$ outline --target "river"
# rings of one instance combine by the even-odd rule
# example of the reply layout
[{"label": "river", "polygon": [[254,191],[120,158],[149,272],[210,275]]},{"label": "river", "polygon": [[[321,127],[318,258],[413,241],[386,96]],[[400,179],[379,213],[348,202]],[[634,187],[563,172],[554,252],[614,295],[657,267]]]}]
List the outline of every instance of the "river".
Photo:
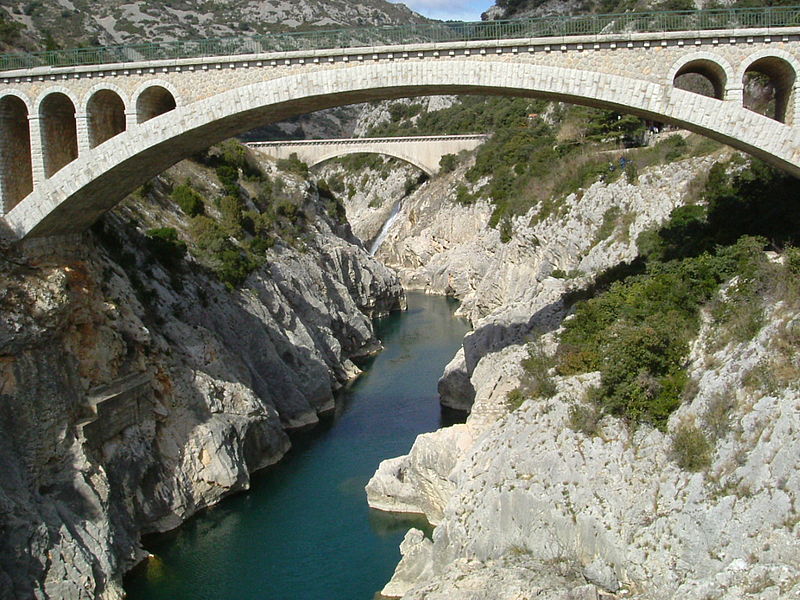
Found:
[{"label": "river", "polygon": [[335,416],[313,431],[293,436],[293,448],[279,464],[253,476],[251,491],[229,498],[187,522],[175,532],[145,540],[145,547],[156,556],[125,579],[129,600],[371,600],[391,576],[400,557],[398,546],[408,528],[426,524],[421,517],[390,515],[368,509],[364,487],[382,459],[407,453],[418,434],[434,430],[443,425],[436,389],[437,380],[469,329],[464,321],[452,317],[457,304],[445,298],[408,293],[409,310],[376,320],[376,332],[386,349],[361,367],[366,371],[354,384],[340,393]]}]

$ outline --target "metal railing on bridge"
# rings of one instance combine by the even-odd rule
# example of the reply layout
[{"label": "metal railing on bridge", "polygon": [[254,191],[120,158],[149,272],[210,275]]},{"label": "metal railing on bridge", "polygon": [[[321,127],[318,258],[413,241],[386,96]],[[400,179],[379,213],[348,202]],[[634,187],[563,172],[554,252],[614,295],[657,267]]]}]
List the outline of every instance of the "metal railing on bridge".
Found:
[{"label": "metal railing on bridge", "polygon": [[648,32],[699,31],[728,29],[773,28],[800,26],[800,6],[751,7],[680,11],[642,12],[572,16],[561,16],[476,22],[436,22],[395,26],[356,27],[331,30],[315,30],[268,34],[259,36],[188,40],[67,49],[28,53],[0,53],[0,71],[47,66],[57,67],[136,62],[142,61],[244,55],[286,51],[301,51],[408,44],[526,38],[537,38]]}]

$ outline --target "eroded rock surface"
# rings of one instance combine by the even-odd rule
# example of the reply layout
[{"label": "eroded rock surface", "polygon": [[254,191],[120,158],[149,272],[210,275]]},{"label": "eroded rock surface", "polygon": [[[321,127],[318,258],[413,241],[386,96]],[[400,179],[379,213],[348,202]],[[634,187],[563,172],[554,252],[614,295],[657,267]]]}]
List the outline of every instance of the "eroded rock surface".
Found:
[{"label": "eroded rock surface", "polygon": [[142,533],[172,529],[196,512],[249,485],[251,472],[279,460],[290,446],[285,429],[315,424],[320,413],[333,409],[333,391],[360,372],[350,359],[377,351],[370,318],[403,306],[404,294],[394,274],[369,257],[348,231],[314,210],[316,199],[309,196],[305,210],[311,224],[302,248],[278,243],[239,289],[230,291],[191,258],[169,268],[148,253],[143,233],[130,222],[181,224],[174,204],[138,199],[109,215],[104,228],[76,239],[53,240],[26,255],[5,252],[0,277],[0,469],[0,598],[122,599],[121,575],[143,555],[138,539]]}]

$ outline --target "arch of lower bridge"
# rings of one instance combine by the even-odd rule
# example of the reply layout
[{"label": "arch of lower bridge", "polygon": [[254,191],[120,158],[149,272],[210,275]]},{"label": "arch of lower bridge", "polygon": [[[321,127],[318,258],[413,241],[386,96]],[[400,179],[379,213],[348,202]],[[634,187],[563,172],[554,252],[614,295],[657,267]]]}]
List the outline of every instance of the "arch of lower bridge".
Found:
[{"label": "arch of lower bridge", "polygon": [[[289,75],[235,89],[171,110],[112,138],[63,167],[58,173],[36,185],[33,191],[4,217],[11,237],[22,238],[81,231],[138,186],[181,159],[219,141],[260,125],[335,106],[375,100],[437,94],[470,93],[540,97],[616,110],[675,124],[726,143],[800,176],[800,155],[797,129],[744,108],[739,100],[721,100],[674,88],[671,81],[656,83],[629,77],[523,63],[457,60],[439,63],[417,61],[365,64]],[[793,80],[792,99],[796,101]]]},{"label": "arch of lower bridge", "polygon": [[308,164],[310,168],[321,164],[327,161],[353,154],[375,154],[388,156],[396,158],[410,164],[426,173],[429,177],[434,175],[437,165],[430,165],[409,154],[389,149],[371,150],[363,148],[342,148],[340,147],[322,155],[314,157]]}]

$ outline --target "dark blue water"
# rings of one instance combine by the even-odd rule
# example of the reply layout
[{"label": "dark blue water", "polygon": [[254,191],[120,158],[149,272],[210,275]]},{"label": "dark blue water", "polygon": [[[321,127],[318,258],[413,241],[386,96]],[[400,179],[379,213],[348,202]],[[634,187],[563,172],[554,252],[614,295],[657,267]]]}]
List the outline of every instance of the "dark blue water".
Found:
[{"label": "dark blue water", "polygon": [[420,526],[419,519],[389,515],[368,509],[364,487],[382,459],[407,453],[418,434],[439,428],[442,419],[436,391],[437,380],[467,331],[466,323],[451,316],[457,305],[443,298],[409,293],[409,310],[376,321],[377,332],[386,349],[364,366],[362,378],[341,394],[336,415],[321,427],[293,439],[293,449],[281,463],[255,476],[250,492],[227,499],[170,534],[145,541],[146,548],[157,556],[126,578],[126,590],[131,600],[371,600],[389,579],[400,557],[398,546],[409,526]]}]

